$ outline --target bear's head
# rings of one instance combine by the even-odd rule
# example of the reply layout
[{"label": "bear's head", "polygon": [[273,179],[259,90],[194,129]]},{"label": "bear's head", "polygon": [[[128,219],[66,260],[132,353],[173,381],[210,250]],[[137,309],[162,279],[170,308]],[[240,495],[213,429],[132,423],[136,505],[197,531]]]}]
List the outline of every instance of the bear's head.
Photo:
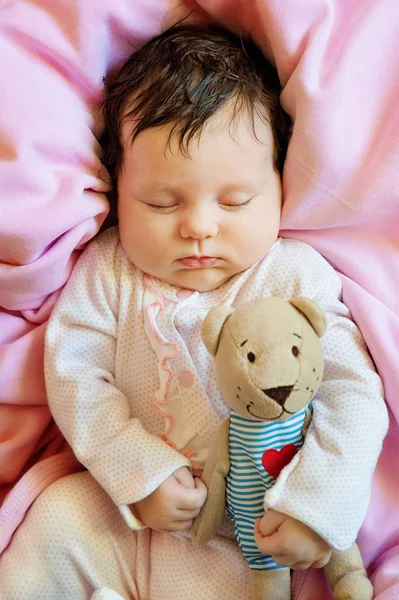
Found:
[{"label": "bear's head", "polygon": [[202,339],[207,349],[215,358],[217,383],[226,403],[243,417],[254,420],[271,421],[285,420],[306,406],[315,395],[322,380],[324,363],[320,339],[326,328],[325,315],[317,303],[306,298],[298,297],[287,301],[277,297],[268,297],[247,302],[236,308],[221,306],[211,309],[204,321],[202,329]]}]

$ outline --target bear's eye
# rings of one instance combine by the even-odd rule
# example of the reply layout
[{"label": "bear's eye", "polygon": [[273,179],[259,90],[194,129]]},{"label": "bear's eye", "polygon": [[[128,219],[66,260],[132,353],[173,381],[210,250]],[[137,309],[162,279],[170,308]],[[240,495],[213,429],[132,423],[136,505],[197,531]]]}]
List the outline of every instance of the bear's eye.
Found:
[{"label": "bear's eye", "polygon": [[294,357],[297,357],[299,353],[299,350],[297,346],[293,346],[291,350],[292,353]]},{"label": "bear's eye", "polygon": [[248,360],[252,363],[254,362],[256,357],[255,357],[254,353],[250,352],[247,355]]}]

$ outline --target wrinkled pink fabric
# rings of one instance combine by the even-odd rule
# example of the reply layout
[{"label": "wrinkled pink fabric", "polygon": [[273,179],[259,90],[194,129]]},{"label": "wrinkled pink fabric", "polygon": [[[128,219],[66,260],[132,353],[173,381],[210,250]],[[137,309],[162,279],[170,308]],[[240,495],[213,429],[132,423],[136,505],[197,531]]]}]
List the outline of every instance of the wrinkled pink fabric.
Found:
[{"label": "wrinkled pink fabric", "polygon": [[[0,501],[8,494],[0,510],[0,550],[5,547],[33,499],[54,479],[79,467],[52,421],[47,408],[42,373],[44,327],[60,287],[65,283],[84,243],[96,233],[107,213],[97,139],[102,126],[97,105],[101,99],[102,77],[133,50],[161,29],[166,14],[169,22],[179,18],[178,0],[67,0],[7,0],[0,7],[0,292]],[[267,54],[274,56],[284,88],[282,102],[296,122],[284,172],[285,201],[282,234],[312,243],[343,275],[344,299],[362,330],[385,385],[387,401],[391,409],[391,427],[374,477],[372,503],[359,539],[379,600],[399,599],[399,480],[395,458],[399,452],[399,404],[395,394],[399,388],[399,137],[399,10],[396,0],[198,0],[201,7],[233,28],[251,30]],[[294,585],[296,600],[317,600],[328,597],[321,573],[295,576]]]}]

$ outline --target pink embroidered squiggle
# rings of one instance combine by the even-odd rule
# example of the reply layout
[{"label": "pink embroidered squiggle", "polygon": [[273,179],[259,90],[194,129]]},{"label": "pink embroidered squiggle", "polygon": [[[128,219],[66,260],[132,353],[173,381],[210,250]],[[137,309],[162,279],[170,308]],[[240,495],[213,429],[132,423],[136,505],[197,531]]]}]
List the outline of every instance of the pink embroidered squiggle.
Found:
[{"label": "pink embroidered squiggle", "polygon": [[[177,451],[176,445],[168,436],[173,427],[174,423],[173,415],[162,409],[161,406],[167,404],[170,387],[173,376],[172,370],[168,367],[168,361],[178,355],[180,351],[178,344],[171,342],[167,342],[162,339],[158,333],[153,314],[151,310],[158,305],[160,310],[164,309],[163,297],[158,289],[153,283],[149,275],[144,273],[144,285],[152,290],[153,293],[157,295],[157,300],[147,307],[147,314],[150,328],[153,336],[163,347],[172,346],[173,351],[162,359],[161,364],[162,369],[167,373],[167,378],[164,395],[162,399],[158,399],[154,394],[152,398],[155,411],[163,417],[167,423],[164,431],[161,435],[162,439],[171,447]],[[190,460],[197,455],[195,451],[187,449],[180,452]]]},{"label": "pink embroidered squiggle", "polygon": [[167,379],[165,387],[165,393],[163,399],[158,399],[154,394],[152,398],[156,412],[165,418],[167,425],[161,437],[167,444],[176,449],[176,445],[167,437],[173,427],[174,422],[173,415],[161,409],[159,405],[167,404],[167,400],[173,375],[171,370],[167,364],[170,359],[176,357],[180,351],[178,345],[174,343],[166,342],[159,336],[151,309],[158,305],[160,310],[164,310],[164,305],[163,298],[159,291],[152,282],[149,275],[145,273],[144,278],[144,284],[152,290],[157,295],[157,300],[155,301],[147,307],[147,312],[150,328],[153,335],[160,345],[165,347],[170,345],[173,347],[173,351],[162,359],[161,366],[163,370],[167,373]]}]

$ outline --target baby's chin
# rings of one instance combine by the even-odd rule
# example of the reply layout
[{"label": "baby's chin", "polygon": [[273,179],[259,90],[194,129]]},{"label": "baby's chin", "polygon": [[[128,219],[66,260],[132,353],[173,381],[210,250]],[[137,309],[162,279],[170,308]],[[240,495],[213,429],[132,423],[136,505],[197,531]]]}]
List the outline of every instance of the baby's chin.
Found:
[{"label": "baby's chin", "polygon": [[176,287],[203,293],[212,291],[219,288],[227,282],[238,273],[227,273],[217,268],[211,268],[207,269],[183,269],[174,274],[168,282]]}]

